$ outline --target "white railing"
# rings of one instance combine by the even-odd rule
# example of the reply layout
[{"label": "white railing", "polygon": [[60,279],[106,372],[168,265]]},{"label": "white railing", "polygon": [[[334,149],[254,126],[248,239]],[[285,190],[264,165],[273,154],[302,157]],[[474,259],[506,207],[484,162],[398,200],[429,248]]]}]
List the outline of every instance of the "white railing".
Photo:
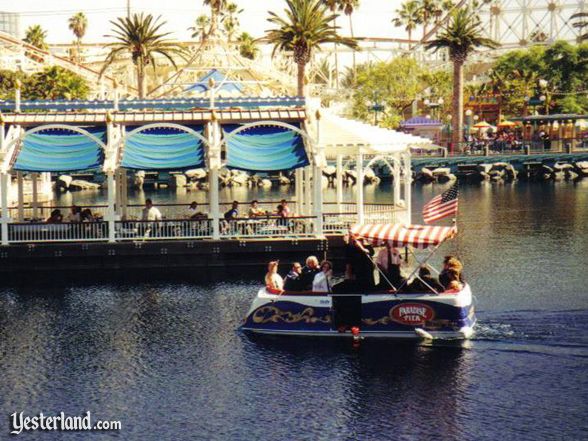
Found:
[{"label": "white railing", "polygon": [[255,219],[245,218],[239,218],[228,221],[226,220],[221,220],[220,227],[220,233],[222,238],[275,238],[300,237],[311,236],[314,232],[313,223],[316,217],[290,217],[286,218],[276,217],[264,217]]},{"label": "white railing", "polygon": [[108,237],[108,226],[106,222],[84,222],[82,223],[59,223],[55,224],[35,223],[14,223],[8,225],[8,238],[10,243],[58,242],[75,242],[98,241],[105,241]]},{"label": "white railing", "polygon": [[159,240],[182,239],[203,239],[212,237],[212,220],[208,219],[200,219],[196,220],[186,219],[154,221],[131,220],[119,221],[115,221],[115,239],[122,241]]},{"label": "white railing", "polygon": [[323,232],[326,234],[344,234],[348,232],[351,226],[357,223],[358,217],[356,213],[329,213],[323,215]]}]

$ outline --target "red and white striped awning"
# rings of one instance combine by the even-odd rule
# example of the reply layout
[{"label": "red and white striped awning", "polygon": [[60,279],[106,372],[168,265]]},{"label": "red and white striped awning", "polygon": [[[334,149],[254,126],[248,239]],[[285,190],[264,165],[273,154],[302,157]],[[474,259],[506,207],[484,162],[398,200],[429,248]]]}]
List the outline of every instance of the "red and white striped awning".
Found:
[{"label": "red and white striped awning", "polygon": [[351,232],[354,236],[363,238],[367,240],[375,246],[382,245],[386,242],[391,242],[392,246],[397,247],[412,246],[416,248],[426,248],[439,245],[445,240],[454,237],[458,231],[455,226],[448,227],[440,226],[407,225],[403,224],[359,224],[351,227]]}]

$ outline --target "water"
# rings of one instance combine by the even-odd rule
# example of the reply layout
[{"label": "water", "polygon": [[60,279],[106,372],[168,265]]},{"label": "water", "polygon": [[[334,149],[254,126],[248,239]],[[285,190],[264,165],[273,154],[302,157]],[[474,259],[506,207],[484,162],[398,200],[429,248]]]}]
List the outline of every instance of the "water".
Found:
[{"label": "water", "polygon": [[[586,439],[588,426],[588,290],[586,282],[588,265],[588,181],[573,184],[487,184],[462,188],[459,225],[462,235],[447,252],[459,252],[465,263],[467,276],[477,296],[479,322],[477,338],[462,345],[442,341],[432,345],[367,343],[355,351],[349,343],[271,339],[251,340],[235,332],[258,286],[257,281],[226,282],[203,286],[150,281],[140,285],[116,285],[106,281],[88,286],[72,286],[0,288],[0,413],[5,415],[0,432],[0,440],[8,437],[8,415],[15,411],[80,414],[90,410],[95,418],[122,421],[121,433],[76,433],[38,432],[23,434],[24,439],[70,439],[327,440],[451,440],[464,439],[491,440]],[[444,186],[414,188],[414,207],[418,207]],[[385,201],[390,195],[385,187],[368,193],[367,201]],[[274,193],[238,194],[226,192],[225,199],[279,196]],[[160,202],[170,201],[170,193],[134,194],[136,201],[151,195]],[[104,195],[74,194],[78,204]],[[190,201],[194,194],[180,196]]]}]

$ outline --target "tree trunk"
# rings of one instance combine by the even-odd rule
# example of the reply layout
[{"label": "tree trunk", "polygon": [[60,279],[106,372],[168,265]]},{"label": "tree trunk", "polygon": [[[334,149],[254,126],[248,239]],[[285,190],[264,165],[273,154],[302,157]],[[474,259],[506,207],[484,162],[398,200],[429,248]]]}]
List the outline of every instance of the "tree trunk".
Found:
[{"label": "tree trunk", "polygon": [[297,90],[298,88],[297,95],[303,98],[304,94],[304,87],[305,67],[306,63],[304,62],[298,62],[297,67],[298,67],[297,78]]},{"label": "tree trunk", "polygon": [[[338,51],[338,47],[337,43],[334,44],[335,64],[335,82],[336,88],[338,91],[339,87],[339,68]],[[336,17],[333,21],[333,29],[335,32],[336,28]]]},{"label": "tree trunk", "polygon": [[146,91],[145,70],[142,62],[140,60],[137,65],[137,83],[139,98],[143,100],[146,96]]},{"label": "tree trunk", "polygon": [[454,60],[453,85],[452,116],[452,127],[453,131],[452,136],[452,150],[457,149],[461,149],[460,143],[462,142],[463,138],[463,66],[464,62],[459,60]]},{"label": "tree trunk", "polygon": [[408,46],[409,50],[411,49],[412,45],[412,29],[409,29],[408,32],[408,36],[409,42]]},{"label": "tree trunk", "polygon": [[[355,84],[356,74],[356,55],[355,50],[353,50],[352,54],[352,58],[353,78]],[[353,15],[349,14],[349,22],[351,38],[354,39],[354,32],[353,27],[352,16]]]}]

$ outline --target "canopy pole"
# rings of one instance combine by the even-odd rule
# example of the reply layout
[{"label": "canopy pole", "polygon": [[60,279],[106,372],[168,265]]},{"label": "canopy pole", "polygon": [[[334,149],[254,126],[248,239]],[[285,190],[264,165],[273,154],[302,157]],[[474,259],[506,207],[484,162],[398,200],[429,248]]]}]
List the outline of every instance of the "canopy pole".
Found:
[{"label": "canopy pole", "polygon": [[23,174],[21,171],[17,171],[17,195],[18,217],[18,221],[23,223],[24,217],[24,191]]},{"label": "canopy pole", "polygon": [[38,219],[38,172],[37,174],[36,172],[31,174],[32,194],[32,204],[33,212],[32,216],[34,220]]},{"label": "canopy pole", "polygon": [[127,219],[128,211],[128,174],[126,169],[122,168],[120,169],[121,175],[121,219]]},{"label": "canopy pole", "polygon": [[364,187],[363,183],[364,181],[363,158],[363,153],[360,151],[357,156],[356,173],[357,177],[356,188],[356,199],[358,219],[358,223],[363,224],[365,219],[364,212]]},{"label": "canopy pole", "polygon": [[343,182],[342,176],[343,170],[343,166],[342,161],[343,159],[342,154],[337,154],[336,163],[336,192],[337,212],[342,214],[342,210],[343,188],[342,189]]},{"label": "canopy pole", "polygon": [[113,171],[107,171],[107,181],[108,203],[107,213],[108,231],[108,243],[115,243],[115,186],[116,185]]},{"label": "canopy pole", "polygon": [[9,245],[8,234],[9,213],[8,206],[9,179],[9,174],[4,172],[0,174],[0,186],[1,218],[1,245],[5,246]]},{"label": "canopy pole", "polygon": [[304,181],[305,189],[305,205],[306,203],[305,214],[306,216],[310,216],[312,213],[312,200],[311,187],[312,183],[311,181],[312,177],[311,172],[311,166],[306,166],[305,169],[305,177]]}]

